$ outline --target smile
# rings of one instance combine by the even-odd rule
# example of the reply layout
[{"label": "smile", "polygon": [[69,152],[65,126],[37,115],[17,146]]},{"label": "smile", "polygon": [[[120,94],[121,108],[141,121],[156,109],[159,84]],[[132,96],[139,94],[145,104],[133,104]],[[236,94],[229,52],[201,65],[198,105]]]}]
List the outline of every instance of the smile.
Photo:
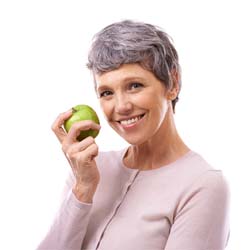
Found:
[{"label": "smile", "polygon": [[125,120],[121,120],[118,122],[122,125],[128,126],[129,125],[134,124],[140,120],[144,115],[143,113],[142,115],[141,115],[131,118]]}]

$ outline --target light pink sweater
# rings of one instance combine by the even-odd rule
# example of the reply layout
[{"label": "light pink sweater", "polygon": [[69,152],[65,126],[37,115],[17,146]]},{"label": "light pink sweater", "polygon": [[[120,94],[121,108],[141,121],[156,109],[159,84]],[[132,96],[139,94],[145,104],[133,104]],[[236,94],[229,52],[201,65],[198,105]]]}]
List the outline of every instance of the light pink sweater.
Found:
[{"label": "light pink sweater", "polygon": [[97,158],[97,162],[101,178],[92,204],[82,203],[77,200],[71,191],[74,180],[72,176],[67,183],[68,192],[55,220],[46,236],[37,249],[42,250],[137,250],[221,250],[225,248],[229,234],[229,221],[228,217],[229,197],[228,185],[220,171],[214,169],[198,154],[192,151],[176,161],[166,166],[154,170],[140,171],[128,168],[123,165],[122,160],[125,150],[120,151],[100,153]]}]

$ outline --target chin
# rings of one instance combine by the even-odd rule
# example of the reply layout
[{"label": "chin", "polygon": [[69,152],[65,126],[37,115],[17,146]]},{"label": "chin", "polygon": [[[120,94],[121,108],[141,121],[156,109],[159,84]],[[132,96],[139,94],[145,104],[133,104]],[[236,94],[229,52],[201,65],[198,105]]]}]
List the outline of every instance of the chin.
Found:
[{"label": "chin", "polygon": [[136,146],[143,144],[145,141],[146,143],[146,138],[139,138],[135,136],[127,137],[128,136],[123,136],[119,134],[127,143],[131,145]]}]

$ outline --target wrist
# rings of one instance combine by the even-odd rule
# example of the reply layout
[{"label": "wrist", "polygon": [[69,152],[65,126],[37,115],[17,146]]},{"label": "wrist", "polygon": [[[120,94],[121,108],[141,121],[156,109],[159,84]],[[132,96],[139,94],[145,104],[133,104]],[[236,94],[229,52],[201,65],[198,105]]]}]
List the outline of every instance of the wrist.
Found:
[{"label": "wrist", "polygon": [[75,184],[75,185],[72,190],[73,193],[77,199],[78,200],[81,202],[86,203],[92,203],[93,201],[93,197],[95,193],[97,186],[97,185],[86,186],[86,185],[79,184]]}]

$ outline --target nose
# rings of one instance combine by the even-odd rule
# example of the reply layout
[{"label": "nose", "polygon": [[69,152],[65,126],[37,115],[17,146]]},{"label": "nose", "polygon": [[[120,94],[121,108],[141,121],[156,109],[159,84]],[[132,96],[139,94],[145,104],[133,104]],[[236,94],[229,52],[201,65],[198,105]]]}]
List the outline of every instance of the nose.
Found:
[{"label": "nose", "polygon": [[115,102],[115,112],[121,115],[125,115],[129,114],[132,110],[133,105],[132,104],[128,96],[124,94],[119,94],[121,95],[116,95]]}]

